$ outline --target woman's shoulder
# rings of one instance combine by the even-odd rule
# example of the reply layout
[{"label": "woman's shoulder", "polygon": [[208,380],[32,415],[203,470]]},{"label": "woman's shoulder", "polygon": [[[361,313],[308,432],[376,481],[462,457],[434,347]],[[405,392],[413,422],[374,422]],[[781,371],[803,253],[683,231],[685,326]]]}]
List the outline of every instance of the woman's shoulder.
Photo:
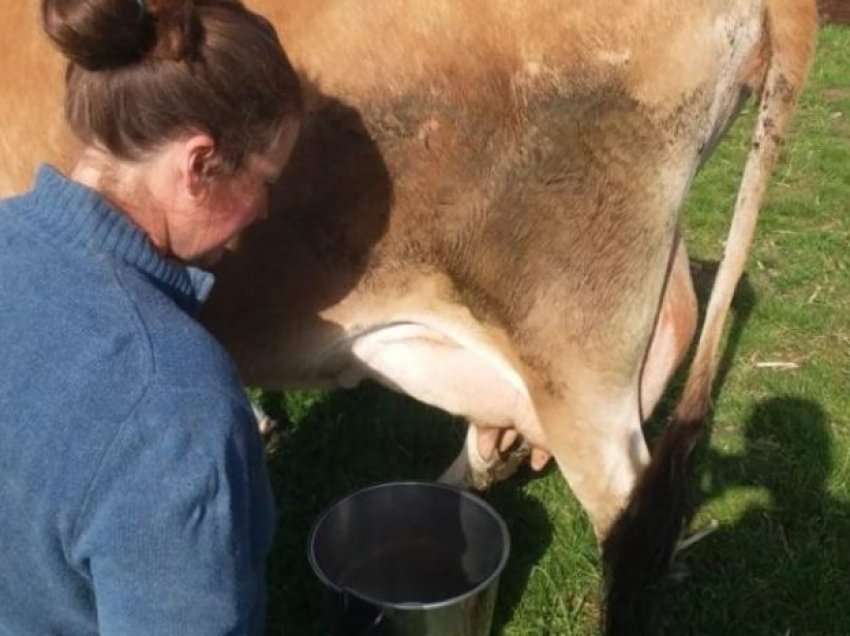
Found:
[{"label": "woman's shoulder", "polygon": [[199,323],[185,305],[195,302],[188,298],[184,304],[173,289],[165,289],[159,282],[132,268],[119,269],[117,277],[125,291],[140,332],[146,341],[152,361],[154,380],[161,386],[173,386],[181,390],[204,387],[212,391],[239,396],[243,393],[233,361],[216,339]]}]

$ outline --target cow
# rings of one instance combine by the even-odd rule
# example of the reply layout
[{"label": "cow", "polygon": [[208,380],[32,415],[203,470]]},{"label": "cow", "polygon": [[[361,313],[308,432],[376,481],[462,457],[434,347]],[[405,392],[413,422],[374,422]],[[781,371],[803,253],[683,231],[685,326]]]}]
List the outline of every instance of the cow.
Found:
[{"label": "cow", "polygon": [[[692,450],[704,427],[725,319],[749,249],[765,188],[812,57],[817,24],[815,0],[577,0],[387,0],[377,3],[337,0],[255,0],[248,4],[271,19],[303,81],[306,113],[292,160],[274,189],[270,219],[246,236],[240,249],[222,263],[203,320],[233,354],[246,383],[262,387],[353,386],[366,377],[469,420],[466,446],[448,474],[482,486],[504,473],[503,452],[521,435],[537,469],[551,455],[591,521],[602,548],[606,578],[604,623],[607,634],[640,634],[649,584],[663,576],[684,526],[686,480]],[[696,303],[679,216],[689,185],[750,94],[761,103],[726,245],[682,396],[651,455],[641,428],[689,347],[696,328]],[[15,43],[16,56],[2,59],[0,195],[24,189],[38,161],[69,167],[76,151],[61,118],[61,63],[39,32],[31,2],[3,5],[4,42]]]}]

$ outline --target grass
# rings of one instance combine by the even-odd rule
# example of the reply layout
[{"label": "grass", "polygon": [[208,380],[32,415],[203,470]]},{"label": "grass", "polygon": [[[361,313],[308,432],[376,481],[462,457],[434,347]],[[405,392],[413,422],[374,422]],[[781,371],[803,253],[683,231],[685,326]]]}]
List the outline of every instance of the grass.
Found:
[{"label": "grass", "polygon": [[[816,64],[763,211],[750,265],[736,297],[718,385],[711,440],[701,451],[694,494],[696,527],[717,519],[721,529],[685,553],[689,577],[662,590],[659,634],[746,636],[845,636],[850,634],[850,329],[850,31],[833,27],[822,30]],[[321,635],[320,588],[306,564],[305,543],[313,519],[332,501],[360,487],[384,480],[434,478],[449,464],[462,445],[464,431],[456,419],[371,384],[352,391],[261,395],[267,410],[286,424],[268,462],[282,515],[269,568],[269,634]],[[504,636],[586,635],[595,634],[600,574],[597,548],[587,520],[556,469],[535,478],[524,472],[485,495],[504,516],[512,533],[513,551],[500,590],[493,634]],[[721,251],[752,128],[753,112],[745,112],[698,178],[689,196],[686,235],[702,295]],[[783,370],[759,365],[769,362],[790,362],[799,366]]]}]

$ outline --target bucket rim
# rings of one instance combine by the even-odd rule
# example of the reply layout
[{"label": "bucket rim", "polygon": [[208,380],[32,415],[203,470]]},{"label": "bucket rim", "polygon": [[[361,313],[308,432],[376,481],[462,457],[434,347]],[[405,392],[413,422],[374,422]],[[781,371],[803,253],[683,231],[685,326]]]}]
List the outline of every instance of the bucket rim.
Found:
[{"label": "bucket rim", "polygon": [[[412,480],[382,482],[368,486],[338,498],[325,508],[313,524],[308,537],[308,560],[314,573],[326,587],[339,594],[347,594],[380,608],[406,611],[438,609],[460,603],[482,592],[492,585],[501,575],[508,561],[511,550],[511,539],[506,522],[496,509],[481,497],[463,488],[437,482]],[[348,588],[339,586],[329,579],[318,564],[315,554],[315,540],[319,528],[328,515],[341,503],[370,491],[392,487],[405,487],[418,486],[446,490],[467,498],[487,512],[497,523],[504,547],[500,561],[492,573],[476,586],[459,595],[443,600],[423,603],[413,602],[398,603],[379,600],[367,594],[360,593]]]}]

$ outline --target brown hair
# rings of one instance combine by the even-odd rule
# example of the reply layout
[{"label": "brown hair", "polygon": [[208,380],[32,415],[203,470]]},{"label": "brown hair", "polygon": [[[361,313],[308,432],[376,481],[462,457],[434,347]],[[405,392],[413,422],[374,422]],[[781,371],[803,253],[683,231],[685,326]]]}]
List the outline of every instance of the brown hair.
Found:
[{"label": "brown hair", "polygon": [[302,106],[298,80],[270,21],[246,9],[239,0],[42,0],[43,29],[69,60],[66,78],[65,112],[71,128],[84,144],[98,143],[118,158],[133,160],[182,133],[197,130],[211,135],[215,142],[221,170],[231,172],[239,168],[246,155],[266,150],[286,116],[300,116]]}]

